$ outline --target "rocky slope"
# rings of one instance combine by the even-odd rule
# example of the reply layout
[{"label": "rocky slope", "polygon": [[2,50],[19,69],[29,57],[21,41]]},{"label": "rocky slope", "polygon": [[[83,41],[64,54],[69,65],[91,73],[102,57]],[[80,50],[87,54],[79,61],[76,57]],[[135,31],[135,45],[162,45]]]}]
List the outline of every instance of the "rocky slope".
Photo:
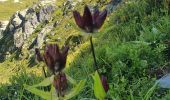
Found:
[{"label": "rocky slope", "polygon": [[[1,32],[1,36],[2,34],[0,42],[1,44],[1,53],[3,53],[2,55],[6,54],[8,52],[13,52],[19,48],[23,48],[22,47],[28,39],[34,32],[39,25],[42,24],[46,24],[52,19],[52,15],[54,12],[56,8],[56,5],[53,3],[55,2],[54,0],[50,2],[41,1],[26,9],[19,11],[16,12],[11,18],[7,26],[3,26],[2,24]],[[41,35],[45,34],[45,32],[40,32],[40,33],[37,38],[39,37],[43,37]],[[48,31],[47,29],[46,31]]]},{"label": "rocky slope", "polygon": [[[67,1],[63,0],[63,2],[58,0],[57,4],[55,6],[55,10],[49,21],[40,22],[31,34],[25,39],[21,47],[16,47],[14,38],[14,34],[5,33],[0,43],[5,47],[1,47],[3,55],[7,55],[3,58],[8,59],[1,63],[0,64],[0,74],[0,80],[11,84],[0,85],[0,98],[9,99],[7,98],[25,99],[25,97],[30,100],[40,97],[38,97],[29,93],[23,89],[23,84],[33,85],[39,83],[41,78],[44,78],[40,69],[46,64],[40,63],[32,63],[35,61],[34,54],[34,48],[38,46],[43,53],[43,46],[47,43],[56,43],[60,46],[66,43],[72,47],[70,48],[66,67],[64,71],[70,76],[78,81],[81,80],[87,79],[86,85],[80,94],[71,100],[77,100],[90,98],[94,98],[93,85],[93,79],[90,77],[94,71],[93,67],[93,59],[91,54],[88,35],[83,36],[82,32],[78,29],[72,16],[72,11],[77,10],[82,13],[84,5],[87,4],[91,7],[97,6],[101,9],[108,8],[109,14],[104,24],[99,32],[95,33],[93,38],[94,40],[95,53],[97,58],[97,62],[101,72],[108,77],[108,82],[110,86],[110,89],[107,95],[109,100],[116,99],[124,100],[128,99],[141,100],[146,97],[155,100],[164,99],[166,96],[169,97],[169,93],[165,88],[165,90],[158,87],[153,91],[153,86],[156,80],[169,72],[168,66],[170,66],[169,57],[169,45],[168,47],[170,36],[170,2],[166,0],[127,0],[115,10],[116,5],[122,0],[113,0],[109,3],[110,0],[83,0],[83,2],[77,3],[70,3],[71,0]],[[8,80],[10,76],[14,76],[9,81]],[[84,38],[87,41],[82,41]],[[30,68],[29,66],[35,66]],[[148,97],[148,92],[150,96]],[[79,39],[83,37],[83,39]]]},{"label": "rocky slope", "polygon": [[[65,18],[70,16],[70,10],[74,9],[74,6],[78,3],[83,2],[81,1],[76,1],[76,2],[71,0],[65,1],[61,7],[61,5],[59,6],[55,5],[55,0],[41,0],[41,1],[26,9],[19,11],[16,12],[11,18],[9,22],[10,23],[6,22],[6,25],[1,25],[1,30],[0,28],[1,33],[0,46],[0,53],[1,57],[0,57],[2,61],[14,54],[17,59],[21,54],[25,53],[20,51],[25,50],[30,50],[27,52],[30,52],[34,47],[38,47],[41,48],[43,44],[43,43],[47,41],[46,36],[48,35],[52,36],[57,32],[53,30],[55,30],[57,25],[61,24],[63,19],[64,20],[69,18]],[[115,8],[122,0],[113,0],[106,6],[108,10],[108,11],[112,12]],[[52,13],[57,12],[57,9],[62,9],[60,16],[63,18],[55,20],[55,16],[57,16]],[[58,36],[56,40],[56,41],[60,41],[62,37]],[[68,41],[71,37],[67,37],[66,42],[70,42]],[[70,27],[69,25],[65,25],[65,28]]]}]

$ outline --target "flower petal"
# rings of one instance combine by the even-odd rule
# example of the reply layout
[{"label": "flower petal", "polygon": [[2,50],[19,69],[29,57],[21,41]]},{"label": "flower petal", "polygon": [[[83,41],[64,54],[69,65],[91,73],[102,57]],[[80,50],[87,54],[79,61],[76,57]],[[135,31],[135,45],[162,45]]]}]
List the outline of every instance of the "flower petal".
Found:
[{"label": "flower petal", "polygon": [[100,13],[98,8],[97,7],[94,11],[93,15],[93,19],[94,23],[93,24],[97,23],[95,22]]},{"label": "flower petal", "polygon": [[79,12],[75,11],[73,11],[73,15],[77,25],[81,28],[83,29],[84,25],[84,23],[82,17]]},{"label": "flower petal", "polygon": [[56,44],[48,44],[46,47],[46,53],[47,51],[52,58],[54,62],[55,61],[59,59],[60,58],[60,54],[58,45]]},{"label": "flower petal", "polygon": [[60,96],[64,96],[64,92],[67,88],[68,87],[67,80],[65,73],[60,73],[57,75],[55,75],[53,83],[53,85],[57,91],[58,91]]},{"label": "flower petal", "polygon": [[62,54],[65,58],[67,56],[69,48],[69,46],[65,46],[63,47],[62,48]]},{"label": "flower petal", "polygon": [[54,65],[55,65],[54,61],[51,56],[50,56],[48,51],[46,51],[44,55],[44,60],[49,69],[54,73]]},{"label": "flower petal", "polygon": [[103,24],[107,16],[107,10],[104,10],[104,11],[99,14],[99,15],[96,19],[96,26],[95,27],[99,29],[99,27],[100,29]]},{"label": "flower petal", "polygon": [[107,76],[106,78],[103,74],[101,77],[101,81],[104,89],[105,89],[105,93],[106,92],[109,90],[109,86],[107,82]]},{"label": "flower petal", "polygon": [[86,32],[92,32],[93,30],[93,22],[92,15],[90,11],[90,10],[87,5],[86,5],[84,9],[83,19],[84,21],[84,25]]},{"label": "flower petal", "polygon": [[61,71],[65,66],[66,62],[67,55],[69,47],[67,46],[63,47],[63,51],[61,53],[59,47],[57,44],[49,44],[47,45],[46,45],[44,53],[44,60],[46,64],[53,73]]}]

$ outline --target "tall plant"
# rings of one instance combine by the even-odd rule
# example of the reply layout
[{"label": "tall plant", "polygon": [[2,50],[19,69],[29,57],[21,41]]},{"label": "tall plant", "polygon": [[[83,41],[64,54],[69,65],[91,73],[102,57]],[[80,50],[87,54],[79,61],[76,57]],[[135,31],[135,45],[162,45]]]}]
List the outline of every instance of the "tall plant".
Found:
[{"label": "tall plant", "polygon": [[[53,74],[50,78],[49,76],[48,78],[46,74],[45,75],[47,78],[42,81],[41,83],[31,86],[25,85],[25,89],[26,89],[31,92],[45,99],[52,99],[50,100],[62,99],[64,100],[69,99],[73,97],[79,93],[83,88],[85,83],[85,80],[82,80],[78,83],[73,79],[64,73],[63,70],[65,67],[68,53],[69,47],[67,46],[63,46],[62,49],[59,49],[59,46],[56,44],[47,44],[45,47],[44,54],[41,54],[39,49],[35,49],[37,58],[37,60],[41,62],[45,62],[48,68]],[[38,90],[37,87],[39,87],[50,86],[52,83],[51,90],[49,91]],[[68,91],[68,81],[74,85],[74,88],[71,89],[71,91]],[[44,68],[44,72],[45,74],[45,70]],[[56,91],[53,91],[54,90]]]},{"label": "tall plant", "polygon": [[[103,98],[106,96],[101,97],[100,93],[98,94],[100,95],[95,95],[99,92],[103,93],[107,92],[109,88],[109,87],[107,83],[107,77],[103,75],[101,75],[98,71],[99,68],[97,62],[96,58],[95,51],[94,47],[92,34],[96,31],[101,28],[107,16],[107,10],[103,10],[101,13],[98,8],[94,9],[94,13],[93,11],[92,13],[87,5],[84,8],[84,13],[82,17],[78,11],[73,11],[73,13],[75,21],[79,28],[80,28],[87,33],[91,34],[90,35],[90,41],[92,54],[94,62],[94,70],[97,70],[96,74],[93,77],[94,81],[95,85],[94,83],[94,88],[95,96],[99,99]],[[100,77],[100,81],[98,81],[98,76],[97,78],[98,73]],[[101,83],[103,87],[100,87],[100,84]],[[105,90],[104,92],[101,90]],[[97,86],[98,84],[99,86]],[[99,88],[96,88],[97,87]]]}]

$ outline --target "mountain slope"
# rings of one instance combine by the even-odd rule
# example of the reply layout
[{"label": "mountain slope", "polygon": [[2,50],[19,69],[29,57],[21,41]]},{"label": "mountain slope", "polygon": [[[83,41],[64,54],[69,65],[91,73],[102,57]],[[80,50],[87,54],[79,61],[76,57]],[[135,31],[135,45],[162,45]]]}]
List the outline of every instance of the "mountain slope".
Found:
[{"label": "mountain slope", "polygon": [[[123,2],[115,11],[108,15],[107,19],[104,25],[100,31],[94,34],[95,48],[97,58],[98,66],[101,72],[105,74],[108,78],[110,89],[108,93],[108,99],[134,99],[134,100],[138,99],[140,100],[144,98],[147,92],[154,84],[155,80],[170,72],[169,70],[170,63],[167,55],[169,51],[165,52],[163,51],[167,50],[168,44],[167,44],[170,39],[170,2],[166,0],[161,1],[159,0],[129,0]],[[69,43],[72,47],[69,53],[67,67],[65,70],[70,76],[78,80],[85,79],[85,77],[88,81],[84,89],[77,97],[73,98],[73,100],[77,99],[78,100],[84,98],[94,98],[94,94],[92,88],[92,80],[89,76],[93,73],[93,60],[91,55],[88,36],[84,35],[77,27],[72,16],[72,10],[76,9],[83,12],[83,5],[88,4],[93,5],[93,3],[87,0],[84,4],[84,2],[79,3],[79,5],[72,9],[68,9],[70,4],[65,3],[66,6],[60,5],[59,2],[57,4],[59,8],[55,12],[52,20],[48,24],[54,23],[56,25],[46,37],[47,43],[58,43],[61,47],[68,39]],[[24,73],[18,74],[17,77],[13,77],[11,82],[12,86],[8,86],[4,85],[1,88],[2,91],[10,91],[10,93],[3,92],[2,98],[8,94],[12,97],[14,93],[13,88],[17,92],[20,98],[24,98],[31,94],[23,90],[23,84],[25,83],[30,84],[37,83],[42,79],[37,76],[33,76],[36,74],[28,74],[32,69],[36,70],[40,70],[43,64],[37,64],[32,68],[27,68],[28,65],[33,63],[31,59],[25,54],[26,57],[23,56],[24,59],[15,62],[22,62],[18,70],[21,71],[27,71]],[[164,90],[157,87],[153,94],[150,98],[155,100],[168,97],[169,93],[166,89]],[[15,61],[11,55],[11,59],[4,62],[0,65],[7,66],[11,66],[10,61]],[[96,3],[96,1],[92,1],[96,4],[101,8],[106,7],[105,3]],[[44,25],[40,26],[35,33],[39,33]],[[39,98],[33,95],[27,99],[34,98]],[[69,39],[70,36],[74,36],[76,40],[72,39]],[[31,54],[31,50],[27,50],[27,54]],[[23,53],[26,53],[25,49],[22,49]],[[32,54],[34,53],[32,50]]]}]

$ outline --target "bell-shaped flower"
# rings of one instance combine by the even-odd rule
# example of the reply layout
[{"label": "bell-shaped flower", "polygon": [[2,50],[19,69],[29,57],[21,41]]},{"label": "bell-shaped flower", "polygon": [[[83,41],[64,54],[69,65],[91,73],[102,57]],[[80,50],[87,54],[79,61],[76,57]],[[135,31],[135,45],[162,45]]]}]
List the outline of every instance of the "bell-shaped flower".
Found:
[{"label": "bell-shaped flower", "polygon": [[67,81],[67,79],[65,73],[60,73],[54,77],[53,85],[55,88],[57,92],[58,90],[58,95],[60,96],[64,96],[64,93],[68,86]]},{"label": "bell-shaped flower", "polygon": [[101,27],[103,24],[107,16],[107,10],[104,10],[101,12],[96,8],[93,13],[92,13],[87,5],[86,5],[84,9],[84,13],[82,17],[78,11],[73,11],[74,18],[76,22],[77,25],[86,32],[88,33],[92,33],[96,30],[100,28],[101,28]]},{"label": "bell-shaped flower", "polygon": [[68,46],[63,47],[63,48],[64,49],[60,50],[57,44],[50,44],[46,45],[44,53],[44,55],[41,55],[39,49],[35,49],[37,58],[39,61],[44,61],[49,69],[54,73],[59,72],[65,67],[67,56],[69,48]]},{"label": "bell-shaped flower", "polygon": [[102,83],[102,84],[105,91],[106,93],[109,89],[109,86],[107,82],[107,77],[103,75],[102,74],[100,78]]}]

